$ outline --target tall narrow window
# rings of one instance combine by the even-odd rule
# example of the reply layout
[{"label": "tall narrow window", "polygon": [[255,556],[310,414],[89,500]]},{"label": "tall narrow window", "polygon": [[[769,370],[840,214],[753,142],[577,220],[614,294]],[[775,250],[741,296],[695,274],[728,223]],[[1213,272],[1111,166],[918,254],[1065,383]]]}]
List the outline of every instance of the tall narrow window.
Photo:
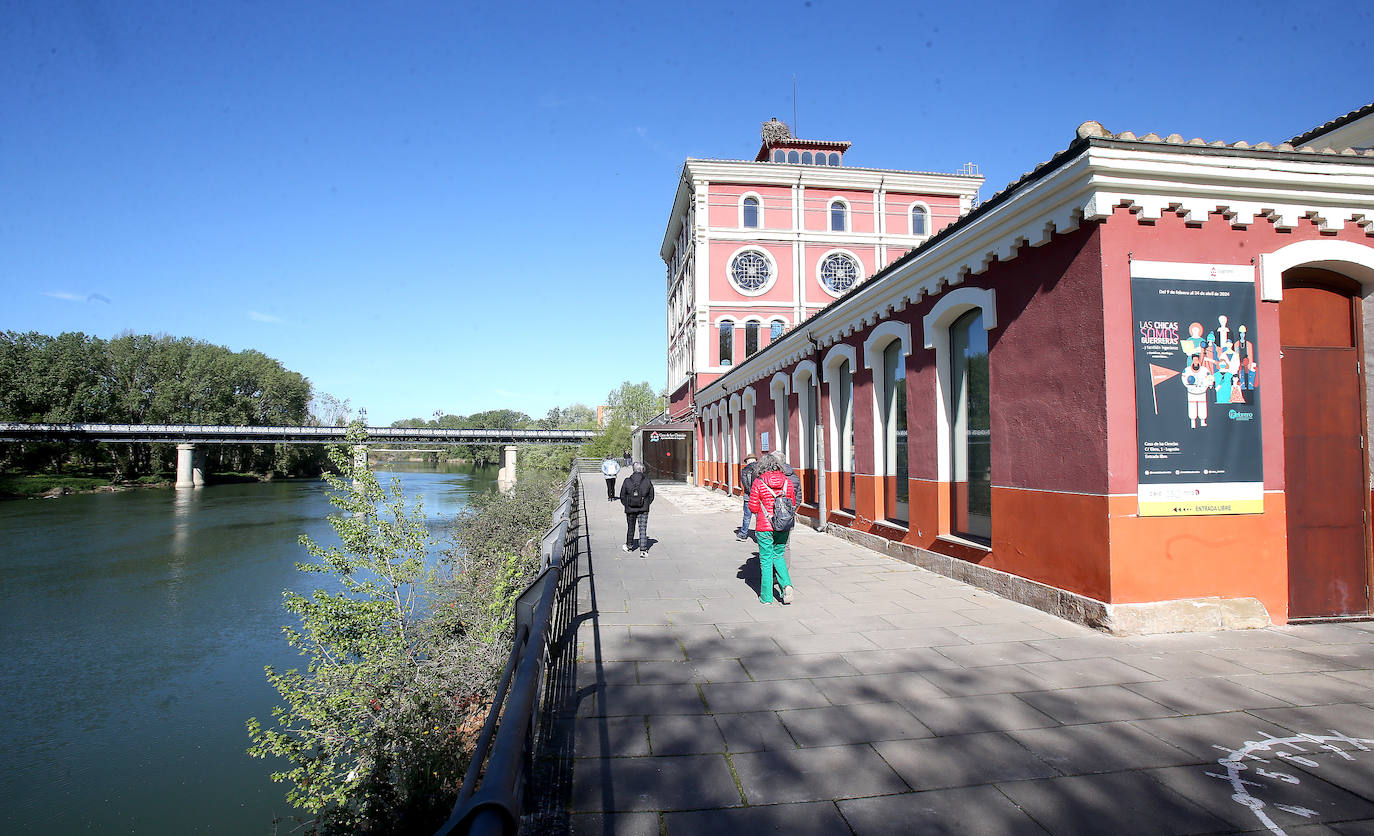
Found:
[{"label": "tall narrow window", "polygon": [[789,460],[789,428],[788,400],[785,390],[780,386],[772,389],[775,423],[775,442],[773,446],[774,451],[785,461]]},{"label": "tall narrow window", "polygon": [[731,366],[733,362],[733,340],[734,324],[729,321],[722,321],[719,326],[719,366]]},{"label": "tall narrow window", "polygon": [[847,205],[842,201],[837,200],[830,203],[830,227],[831,231],[846,231],[847,227]]},{"label": "tall narrow window", "polygon": [[760,323],[756,322],[749,322],[745,324],[745,351],[746,357],[751,356],[759,350],[759,341]]},{"label": "tall narrow window", "polygon": [[804,481],[803,488],[807,498],[813,504],[818,503],[819,493],[817,482],[816,448],[820,423],[820,378],[813,378],[807,384],[807,399],[808,407],[807,422],[808,430],[806,436],[807,449],[806,460],[810,469]]},{"label": "tall narrow window", "polygon": [[955,533],[985,542],[991,541],[991,476],[990,455],[991,443],[988,332],[983,328],[982,310],[972,310],[962,315],[950,326],[951,354],[950,358],[951,398],[952,527]]},{"label": "tall narrow window", "polygon": [[907,447],[908,435],[907,426],[905,381],[905,366],[901,342],[894,339],[883,352],[883,418],[885,451],[886,481],[884,492],[887,518],[905,525],[910,522]]},{"label": "tall narrow window", "polygon": [[773,320],[770,324],[770,344],[779,339],[782,335],[786,324],[781,320]]},{"label": "tall narrow window", "polygon": [[925,207],[917,205],[912,207],[911,212],[911,234],[920,236],[927,234],[928,225],[927,221],[928,217],[928,213]]},{"label": "tall narrow window", "polygon": [[830,385],[833,404],[838,444],[838,460],[835,465],[839,486],[838,504],[841,509],[852,512],[856,509],[855,494],[855,473],[852,370],[847,359],[837,366],[834,382]]},{"label": "tall narrow window", "polygon": [[758,199],[751,196],[744,199],[742,208],[743,220],[743,226],[747,228],[755,228],[760,226],[760,205]]}]

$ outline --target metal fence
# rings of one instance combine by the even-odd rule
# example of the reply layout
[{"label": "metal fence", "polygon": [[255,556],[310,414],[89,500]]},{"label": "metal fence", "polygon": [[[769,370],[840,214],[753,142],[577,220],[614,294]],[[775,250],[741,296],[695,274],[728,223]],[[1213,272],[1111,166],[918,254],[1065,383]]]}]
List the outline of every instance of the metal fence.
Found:
[{"label": "metal fence", "polygon": [[550,635],[561,636],[567,629],[571,616],[569,608],[555,606],[577,583],[580,506],[580,460],[575,463],[553,517],[553,525],[541,540],[541,573],[517,599],[515,641],[453,811],[435,836],[509,836],[519,831],[524,802],[525,782],[531,773],[540,704],[550,652]]}]

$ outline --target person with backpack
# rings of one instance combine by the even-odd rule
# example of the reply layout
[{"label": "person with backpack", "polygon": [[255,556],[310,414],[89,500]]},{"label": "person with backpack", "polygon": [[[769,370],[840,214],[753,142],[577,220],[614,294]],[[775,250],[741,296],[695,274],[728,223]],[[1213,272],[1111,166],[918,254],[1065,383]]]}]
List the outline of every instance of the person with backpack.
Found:
[{"label": "person with backpack", "polygon": [[795,595],[784,556],[791,530],[795,526],[796,490],[784,474],[779,460],[774,455],[765,455],[759,463],[760,473],[754,480],[749,499],[749,507],[756,515],[755,527],[759,549],[760,573],[760,601],[765,604],[773,603],[774,574],[781,589],[782,604],[791,604]]},{"label": "person with backpack", "polygon": [[627,520],[626,542],[622,547],[625,552],[633,552],[638,542],[641,557],[647,557],[649,542],[647,535],[647,525],[649,510],[654,498],[654,488],[643,462],[635,462],[632,466],[632,474],[622,482],[620,498]]},{"label": "person with backpack", "polygon": [[740,476],[743,495],[743,516],[741,526],[735,530],[736,539],[742,541],[749,538],[751,512],[750,507],[750,494],[753,483],[759,472],[756,455],[750,454],[745,456],[745,463],[741,471]]},{"label": "person with backpack", "polygon": [[617,478],[620,466],[616,460],[610,456],[607,456],[601,466],[601,471],[606,480],[608,498],[608,502],[612,502],[616,500],[616,495],[615,491]]}]

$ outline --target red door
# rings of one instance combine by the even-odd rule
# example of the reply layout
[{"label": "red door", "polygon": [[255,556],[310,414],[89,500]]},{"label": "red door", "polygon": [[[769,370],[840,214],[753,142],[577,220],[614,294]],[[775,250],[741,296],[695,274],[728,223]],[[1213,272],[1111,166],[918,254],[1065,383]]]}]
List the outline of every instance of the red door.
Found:
[{"label": "red door", "polygon": [[1354,283],[1334,274],[1295,271],[1286,277],[1280,311],[1287,515],[1290,618],[1363,614],[1370,611],[1370,552],[1366,513],[1370,499],[1364,447],[1363,379],[1360,366],[1359,292]]}]

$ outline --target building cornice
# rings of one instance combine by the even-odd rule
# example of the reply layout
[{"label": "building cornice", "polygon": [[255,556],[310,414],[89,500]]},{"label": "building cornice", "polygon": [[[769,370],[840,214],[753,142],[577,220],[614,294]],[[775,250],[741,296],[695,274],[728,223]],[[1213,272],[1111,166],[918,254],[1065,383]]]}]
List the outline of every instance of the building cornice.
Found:
[{"label": "building cornice", "polygon": [[963,174],[846,167],[812,166],[784,163],[687,159],[683,176],[718,183],[790,186],[799,184],[805,187],[856,190],[870,190],[881,187],[887,190],[910,191],[926,194],[957,195],[976,194],[985,180],[980,176]]},{"label": "building cornice", "polygon": [[1023,246],[1039,247],[1087,222],[1105,221],[1119,206],[1131,209],[1138,222],[1151,223],[1167,211],[1198,225],[1217,212],[1238,227],[1262,220],[1289,229],[1305,218],[1330,232],[1353,226],[1374,238],[1374,157],[1300,153],[1092,138],[1083,138],[970,213],[704,388],[700,396],[706,403],[771,376],[813,353],[812,337],[818,341],[822,350],[908,305],[940,294],[987,270],[991,263],[1016,259]]}]

